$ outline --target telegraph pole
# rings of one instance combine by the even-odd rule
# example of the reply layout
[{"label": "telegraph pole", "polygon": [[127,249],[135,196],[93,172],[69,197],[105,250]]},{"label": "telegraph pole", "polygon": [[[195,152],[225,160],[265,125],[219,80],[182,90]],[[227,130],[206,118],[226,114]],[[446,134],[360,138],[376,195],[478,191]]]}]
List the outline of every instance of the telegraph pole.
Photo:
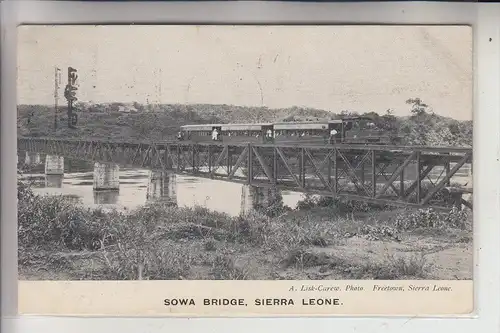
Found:
[{"label": "telegraph pole", "polygon": [[58,131],[57,130],[58,124],[58,104],[59,94],[60,74],[60,70],[56,65],[55,70],[55,78],[54,97],[54,110],[55,108],[54,115],[54,132]]},{"label": "telegraph pole", "polygon": [[68,112],[67,110],[68,118],[68,128],[76,129],[77,121],[77,114],[73,113],[73,103],[77,100],[76,95],[76,90],[78,90],[76,85],[78,76],[76,68],[68,67],[68,84],[66,85],[65,94],[68,104]]}]

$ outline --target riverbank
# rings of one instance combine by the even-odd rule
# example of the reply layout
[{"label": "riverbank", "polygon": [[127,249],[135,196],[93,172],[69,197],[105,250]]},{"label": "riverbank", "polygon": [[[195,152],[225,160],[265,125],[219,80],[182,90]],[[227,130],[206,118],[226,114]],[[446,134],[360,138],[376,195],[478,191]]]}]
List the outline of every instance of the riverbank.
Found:
[{"label": "riverbank", "polygon": [[389,210],[383,207],[355,206],[345,204],[304,201],[298,205],[298,209],[273,212],[272,217],[257,213],[242,217],[233,217],[203,208],[179,208],[156,203],[125,212],[85,208],[71,199],[60,196],[39,196],[21,184],[18,191],[19,207],[19,279],[38,280],[122,280],[157,279],[472,279],[472,230],[471,215],[466,211],[439,214],[430,210]]}]

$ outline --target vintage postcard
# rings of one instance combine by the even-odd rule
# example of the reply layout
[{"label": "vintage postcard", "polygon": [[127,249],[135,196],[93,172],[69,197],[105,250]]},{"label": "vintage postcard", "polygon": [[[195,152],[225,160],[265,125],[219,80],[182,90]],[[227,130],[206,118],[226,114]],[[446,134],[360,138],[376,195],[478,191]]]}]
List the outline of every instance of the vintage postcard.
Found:
[{"label": "vintage postcard", "polygon": [[473,234],[472,167],[473,104],[472,29],[467,26],[297,26],[164,25],[76,26],[22,26],[18,28],[18,172],[19,308],[21,314],[130,316],[202,316],[467,315],[473,312]]}]

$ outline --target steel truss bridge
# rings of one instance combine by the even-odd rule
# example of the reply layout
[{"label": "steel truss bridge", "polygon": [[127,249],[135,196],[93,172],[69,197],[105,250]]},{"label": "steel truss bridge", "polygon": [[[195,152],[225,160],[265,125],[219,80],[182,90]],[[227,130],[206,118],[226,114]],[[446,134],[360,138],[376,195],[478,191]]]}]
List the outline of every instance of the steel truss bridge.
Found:
[{"label": "steel truss bridge", "polygon": [[274,187],[279,189],[396,206],[415,207],[430,207],[447,210],[454,206],[466,206],[472,209],[472,204],[461,197],[465,193],[472,193],[471,187],[472,179],[470,171],[472,162],[472,148],[373,145],[350,145],[342,144],[325,146],[273,144],[162,142],[122,142],[112,141],[22,137],[18,139],[18,150],[54,155],[83,160],[107,163],[115,163],[122,166],[150,169],[251,185],[259,187]]}]

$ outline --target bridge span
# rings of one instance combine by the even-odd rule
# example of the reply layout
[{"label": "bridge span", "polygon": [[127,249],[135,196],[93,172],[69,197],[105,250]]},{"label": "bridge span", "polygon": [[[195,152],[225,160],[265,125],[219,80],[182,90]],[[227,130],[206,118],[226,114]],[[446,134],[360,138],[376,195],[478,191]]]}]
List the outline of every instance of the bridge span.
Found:
[{"label": "bridge span", "polygon": [[293,191],[389,205],[411,207],[430,207],[447,210],[454,206],[472,208],[472,204],[462,197],[472,193],[472,148],[370,145],[306,145],[227,143],[157,142],[123,142],[107,140],[92,140],[20,137],[17,142],[19,150],[130,167],[160,170],[166,173],[185,174],[193,176],[245,184],[252,188]]}]

